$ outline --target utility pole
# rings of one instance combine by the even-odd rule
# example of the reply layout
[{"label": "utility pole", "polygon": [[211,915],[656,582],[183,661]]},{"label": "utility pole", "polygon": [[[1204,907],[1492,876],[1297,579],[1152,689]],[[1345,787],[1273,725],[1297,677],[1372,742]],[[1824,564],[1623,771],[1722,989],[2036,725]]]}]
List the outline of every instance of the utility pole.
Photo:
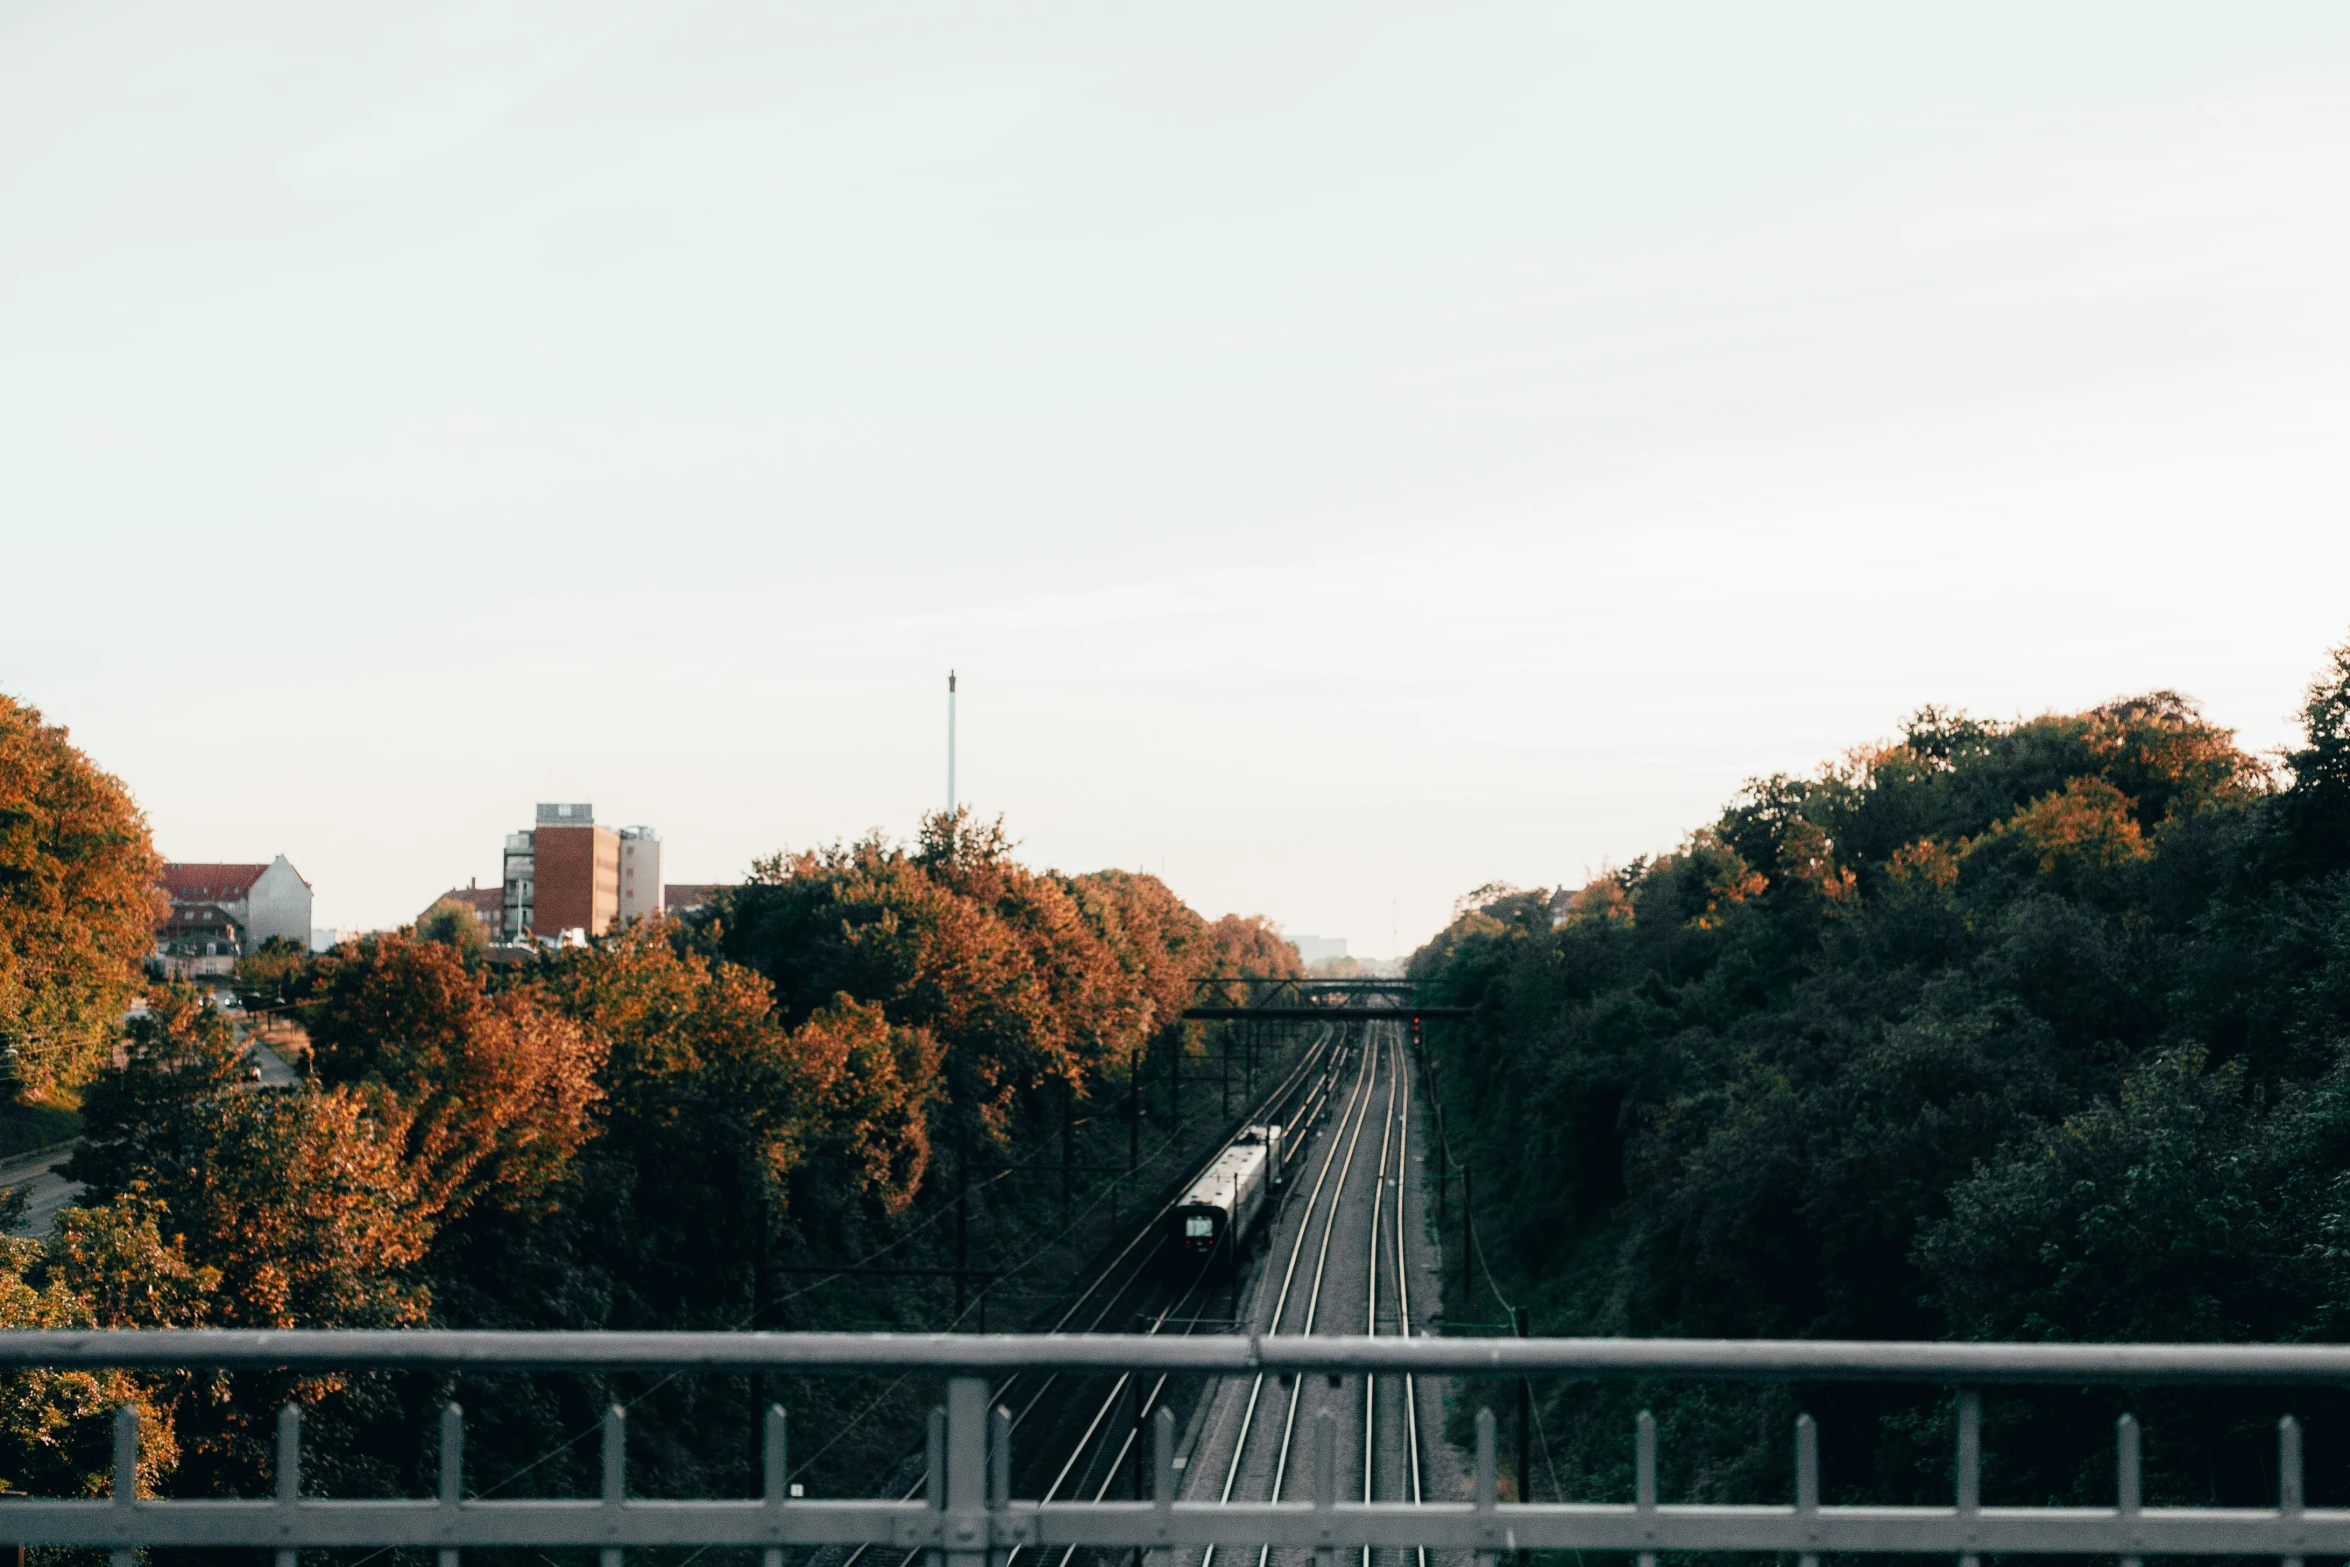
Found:
[{"label": "utility pole", "polygon": [[1130,1052],[1129,1091],[1129,1159],[1128,1174],[1130,1178],[1137,1172],[1139,1157],[1140,1075],[1142,1064],[1138,1050]]},{"label": "utility pole", "polygon": [[1065,1229],[1071,1221],[1074,1109],[1074,1086],[1064,1079],[1063,1086],[1064,1112],[1061,1128],[1061,1189],[1062,1221]]},{"label": "utility pole", "polygon": [[[1531,1406],[1530,1378],[1520,1377],[1518,1386],[1517,1415],[1517,1441],[1518,1499],[1522,1504],[1532,1500],[1530,1422]],[[1513,1312],[1515,1336],[1521,1339],[1530,1338],[1530,1314],[1528,1308],[1520,1306]],[[1517,1555],[1518,1567],[1526,1567],[1527,1553],[1522,1547]]]},{"label": "utility pole", "polygon": [[957,680],[956,673],[950,669],[948,680],[947,729],[947,812],[951,821],[957,807],[956,766],[956,702]]},{"label": "utility pole", "polygon": [[969,1138],[967,1133],[961,1141],[958,1153],[958,1186],[955,1211],[955,1329],[960,1332],[962,1318],[966,1308],[967,1268],[968,1264]]}]

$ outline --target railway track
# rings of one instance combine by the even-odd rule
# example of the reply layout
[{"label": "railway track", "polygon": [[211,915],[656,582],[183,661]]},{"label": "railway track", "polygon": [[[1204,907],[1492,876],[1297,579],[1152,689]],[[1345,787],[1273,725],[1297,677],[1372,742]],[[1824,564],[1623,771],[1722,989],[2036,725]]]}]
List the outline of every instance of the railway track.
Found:
[{"label": "railway track", "polygon": [[[1014,1376],[995,1388],[991,1402],[1010,1410],[1016,1451],[1030,1449],[1015,1462],[1014,1486],[1022,1495],[1082,1495],[1087,1484],[1096,1500],[1114,1483],[1141,1422],[1166,1394],[1165,1379],[1155,1381],[1134,1422],[1117,1421],[1117,1408],[1134,1388],[1130,1377],[1115,1378],[1107,1388],[1084,1385],[1099,1381],[1055,1374]],[[1198,1324],[1198,1314],[1184,1309],[1198,1303],[1211,1279],[1205,1266],[1172,1293],[1153,1280],[1165,1221],[1176,1200],[1172,1195],[1126,1235],[1117,1249],[1095,1268],[1077,1293],[1039,1332],[1164,1331],[1171,1325],[1186,1333]],[[1339,1028],[1328,1026],[1287,1073],[1241,1117],[1241,1122],[1288,1119],[1301,1127],[1312,1127],[1324,1110],[1333,1063],[1342,1047]],[[895,1552],[864,1544],[838,1558],[837,1567],[916,1567],[924,1552]],[[1182,1177],[1177,1192],[1233,1143],[1229,1136]],[[904,1501],[920,1495],[924,1482],[919,1478],[897,1495]],[[1114,1449],[1108,1439],[1120,1430],[1123,1438]]]},{"label": "railway track", "polygon": [[[1355,1024],[1354,1069],[1345,1104],[1312,1155],[1312,1171],[1293,1174],[1290,1210],[1280,1216],[1248,1320],[1256,1332],[1412,1334],[1419,1326],[1413,1281],[1429,1279],[1431,1259],[1422,1232],[1412,1086],[1400,1022]],[[1185,1492],[1200,1500],[1297,1500],[1310,1485],[1314,1423],[1325,1409],[1337,1417],[1340,1498],[1413,1501],[1462,1494],[1457,1461],[1436,1428],[1443,1396],[1414,1377],[1309,1378],[1292,1386],[1262,1374],[1218,1388],[1195,1425]],[[1304,1567],[1309,1555],[1259,1548],[1253,1551],[1207,1550],[1195,1554],[1185,1567]],[[1359,1567],[1428,1567],[1427,1552],[1364,1552]]]}]

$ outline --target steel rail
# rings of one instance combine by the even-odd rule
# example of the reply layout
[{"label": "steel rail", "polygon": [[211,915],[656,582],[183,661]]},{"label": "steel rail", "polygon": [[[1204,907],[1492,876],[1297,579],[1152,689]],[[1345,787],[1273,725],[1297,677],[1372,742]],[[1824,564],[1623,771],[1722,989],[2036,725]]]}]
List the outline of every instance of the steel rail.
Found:
[{"label": "steel rail", "polygon": [[[1297,1283],[1297,1260],[1304,1256],[1323,1188],[1330,1180],[1330,1165],[1337,1163],[1337,1136],[1332,1138],[1314,1178],[1314,1191],[1307,1192],[1307,1210],[1297,1217],[1297,1238],[1290,1240],[1290,1257],[1281,1271],[1281,1291],[1274,1295],[1274,1309],[1267,1320],[1279,1330],[1282,1312],[1290,1310],[1290,1288]],[[1248,1456],[1248,1440],[1257,1423],[1257,1407],[1264,1396],[1264,1372],[1257,1372],[1248,1385],[1248,1405],[1241,1410],[1241,1428],[1231,1441],[1231,1460],[1225,1467],[1221,1501],[1231,1501],[1231,1491],[1241,1478],[1241,1466]],[[1347,1090],[1347,1104],[1337,1117],[1337,1130],[1342,1133],[1370,1101],[1370,1075],[1367,1051],[1364,1065],[1355,1070],[1354,1087]],[[1274,1460],[1274,1498],[1281,1494],[1281,1481],[1288,1468],[1288,1441],[1297,1421],[1297,1395],[1292,1393],[1281,1431],[1281,1450]],[[1337,1196],[1331,1196],[1330,1213],[1323,1221],[1323,1247],[1328,1251],[1328,1225],[1337,1223]],[[1215,1546],[1209,1546],[1198,1567],[1215,1567]],[[1314,1329],[1314,1313],[1307,1312],[1307,1333]],[[1348,1184],[1339,1176],[1339,1197]],[[1362,1137],[1360,1122],[1355,1137]]]},{"label": "steel rail", "polygon": [[[1255,1116],[1243,1115],[1243,1126],[1268,1116],[1273,1108],[1288,1099],[1296,1090],[1310,1068],[1331,1042],[1332,1031],[1326,1028],[1323,1035],[1283,1080],[1257,1102]],[[1120,1254],[1121,1258],[1158,1234],[1158,1225],[1181,1201],[1183,1192],[1188,1190],[1191,1182],[1187,1182],[1172,1199],[1162,1205],[1134,1235]],[[1110,1395],[1080,1438],[1077,1451],[1063,1468],[1061,1479],[1066,1479],[1069,1468],[1075,1464],[1092,1432],[1126,1383],[1126,1374],[1121,1373]],[[1155,1336],[1177,1306],[1188,1303],[1197,1292],[1208,1272],[1204,1265],[1180,1297],[1163,1308],[1146,1336]],[[1240,1132],[1236,1130],[1195,1167],[1194,1180],[1237,1142]],[[1125,1282],[1129,1285],[1149,1267],[1152,1259],[1147,1256],[1141,1265]],[[1037,1399],[1033,1397],[1014,1422],[1015,1427],[1035,1405]],[[1061,1481],[1057,1479],[1054,1486],[1045,1493],[1045,1499],[1050,1499]],[[1122,1285],[1119,1293],[1121,1298],[1126,1285]],[[1185,1335],[1192,1329],[1186,1326]]]},{"label": "steel rail", "polygon": [[[1412,1335],[1408,1260],[1406,1251],[1407,1213],[1403,1182],[1410,1170],[1409,1145],[1410,1102],[1408,1097],[1399,1129],[1397,1193],[1395,1216],[1395,1263],[1397,1284],[1399,1336],[1407,1340]],[[1416,1505],[1423,1501],[1419,1424],[1417,1412],[1415,1378],[1408,1371],[1403,1374],[1406,1441],[1409,1460],[1410,1501]],[[1399,1075],[1409,1071],[1409,1059],[1399,1042],[1392,1047]],[[1422,1545],[1417,1552],[1416,1567],[1427,1567],[1427,1549]]]},{"label": "steel rail", "polygon": [[[1164,1204],[1130,1233],[1125,1245],[1095,1272],[1090,1282],[1055,1320],[1053,1331],[1064,1330],[1136,1250],[1156,1234],[1158,1226],[1180,1197]],[[1291,1095],[1318,1059],[1329,1050],[1334,1032],[1327,1025],[1285,1077],[1257,1101],[1256,1109],[1262,1113]],[[1103,1303],[1088,1325],[1090,1329],[1105,1321],[1152,1264],[1148,1253],[1103,1298]],[[1061,1373],[1054,1370],[1038,1380],[1010,1422],[1015,1430],[1027,1421]],[[990,1405],[1010,1396],[1022,1373],[1015,1372],[991,1391]],[[1233,1132],[1195,1168],[1204,1169],[1231,1146],[1240,1134]],[[900,1494],[900,1501],[911,1501],[921,1494],[928,1480],[922,1476]],[[870,1548],[872,1542],[864,1542],[842,1562],[842,1567],[855,1567]],[[911,1556],[899,1567],[910,1567]]]},{"label": "steel rail", "polygon": [[[1346,1182],[1367,1121],[1370,1104],[1376,1090],[1376,1059],[1369,1046],[1367,1029],[1363,1057],[1361,1104],[1325,1217],[1300,1338],[1311,1338],[1316,1321],[1337,1219],[1344,1202]],[[1295,1379],[1290,1387],[1268,1500],[1279,1503],[1287,1480],[1290,1454],[1295,1447],[1297,1416],[1302,1403],[1303,1379]],[[1260,1543],[1256,1567],[1268,1567],[1270,1542]],[[1320,1423],[1336,1429],[1327,1409]],[[1334,1449],[1329,1461],[1331,1475],[1336,1474]],[[1321,1485],[1319,1461],[1314,1484]]]},{"label": "steel rail", "polygon": [[[1139,1380],[1131,1370],[1117,1377],[1041,1498],[1050,1502],[1079,1466],[1128,1386],[1139,1386]],[[1132,1451],[1137,1435],[1165,1392],[1170,1373],[1162,1372],[1152,1383],[1149,1393],[1140,1397],[1136,1421],[1130,1422],[1115,1451],[1110,1453],[1090,1501],[1103,1502]],[[1308,1067],[1330,1044],[1334,1031],[1326,1024],[1322,1037],[1283,1083],[1258,1103],[1258,1115],[1243,1120],[1271,1120],[1271,1109],[1294,1094]],[[1173,1314],[1193,1300],[1208,1277],[1215,1258],[1206,1259],[1186,1290],[1163,1308],[1148,1330],[1155,1337]],[[1330,1075],[1326,1067],[1308,1097],[1318,1103]],[[1196,1330],[1196,1320],[1187,1319],[1180,1336],[1188,1336]],[[1004,1559],[1000,1567],[1010,1567],[1020,1552],[1017,1546]],[[1067,1567],[1075,1545],[1065,1551],[1055,1567]],[[1285,1125],[1283,1146],[1296,1128]],[[1232,1147],[1234,1139],[1229,1137],[1216,1153]],[[1160,1218],[1175,1205],[1171,1203],[1161,1210]],[[1308,1125],[1319,1109],[1309,1110]]]},{"label": "steel rail", "polygon": [[[1398,1085],[1396,1067],[1391,1061],[1388,1071],[1388,1096],[1383,1118],[1379,1163],[1373,1186],[1373,1202],[1368,1233],[1367,1279],[1365,1334],[1377,1337],[1381,1238],[1380,1229],[1396,1124]],[[1362,1501],[1367,1504],[1375,1501],[1377,1375],[1363,1377]],[[1365,1026],[1366,1054],[1386,1055],[1384,1038],[1374,1039],[1378,1025]],[[1371,1549],[1364,1547],[1360,1567],[1371,1567]]]},{"label": "steel rail", "polygon": [[[1323,1158],[1284,1267],[1282,1281],[1268,1319],[1276,1331],[1285,1312],[1307,1237],[1311,1234],[1313,1217],[1339,1149],[1335,1135]],[[1261,1372],[1252,1379],[1218,1500],[1229,1503],[1242,1467],[1263,1392],[1265,1377]],[[1340,1132],[1355,1114],[1365,1092],[1367,1077],[1361,1070],[1337,1121]],[[1199,1567],[1213,1567],[1215,1547],[1211,1543]],[[1277,1473],[1274,1484],[1277,1495],[1280,1480]],[[1295,1399],[1290,1400],[1293,1419]]]}]

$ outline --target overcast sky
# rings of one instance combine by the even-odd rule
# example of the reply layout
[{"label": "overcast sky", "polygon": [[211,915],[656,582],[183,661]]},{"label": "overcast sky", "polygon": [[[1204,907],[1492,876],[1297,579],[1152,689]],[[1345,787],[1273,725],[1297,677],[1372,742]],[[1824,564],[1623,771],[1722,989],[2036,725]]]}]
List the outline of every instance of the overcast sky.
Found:
[{"label": "overcast sky", "polygon": [[135,790],[171,858],[295,860],[327,926],[388,926],[497,864],[500,836],[557,798],[663,831],[671,880],[731,878],[757,853],[915,826],[944,800],[944,673],[962,670],[962,793],[1045,865],[1149,867],[1205,912],[1256,911],[1377,955],[1419,942],[1480,882],[1558,883],[1675,843],[1756,773],[1809,769],[1930,701],[2003,718],[2172,686],[2268,748],[2326,648],[2350,634],[2350,8],[2332,5],[1330,5],[254,4],[12,0],[0,26],[0,688],[39,706]]}]

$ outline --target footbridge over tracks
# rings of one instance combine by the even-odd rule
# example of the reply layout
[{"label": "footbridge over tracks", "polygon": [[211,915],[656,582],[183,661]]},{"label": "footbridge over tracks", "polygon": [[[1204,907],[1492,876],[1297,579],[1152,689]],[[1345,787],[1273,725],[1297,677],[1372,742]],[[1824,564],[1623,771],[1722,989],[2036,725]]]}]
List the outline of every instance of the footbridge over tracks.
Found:
[{"label": "footbridge over tracks", "polygon": [[[2097,1345],[1529,1339],[1487,1340],[1301,1335],[1216,1336],[124,1331],[0,1333],[0,1367],[271,1370],[784,1372],[935,1375],[945,1383],[945,1404],[931,1415],[923,1495],[903,1502],[794,1497],[788,1487],[788,1424],[780,1408],[765,1415],[763,1493],[755,1499],[650,1499],[629,1494],[626,1413],[614,1406],[603,1423],[602,1496],[578,1500],[468,1499],[462,1414],[451,1405],[440,1420],[438,1496],[367,1501],[305,1494],[300,1413],[289,1407],[279,1421],[274,1497],[152,1500],[138,1496],[139,1425],[131,1406],[117,1414],[113,1496],[0,1503],[0,1538],[31,1545],[111,1548],[120,1567],[146,1546],[264,1547],[289,1567],[305,1549],[406,1547],[436,1549],[443,1567],[472,1547],[590,1547],[616,1567],[631,1548],[750,1547],[779,1567],[788,1548],[865,1542],[932,1554],[941,1567],[987,1567],[1025,1550],[1157,1553],[1207,1546],[1309,1550],[1327,1567],[1339,1552],[1445,1550],[1487,1565],[1504,1549],[1567,1550],[1784,1553],[1810,1565],[1824,1552],[1940,1554],[1972,1567],[1984,1553],[2274,1556],[2286,1562],[2350,1554],[2350,1510],[2305,1505],[2300,1426],[2278,1421],[2274,1506],[2148,1507],[2141,1505],[2139,1426],[2127,1414],[2117,1423],[2113,1506],[1984,1506],[1982,1400],[2015,1385],[2308,1389],[2350,1383],[2350,1346]],[[1643,1415],[1630,1432],[1635,1494],[1629,1502],[1504,1503],[1498,1496],[1492,1415],[1479,1412],[1470,1498],[1452,1502],[1353,1501],[1340,1496],[1335,1418],[1318,1415],[1303,1499],[1252,1503],[1178,1501],[1172,1418],[1163,1410],[1151,1423],[1147,1496],[1127,1501],[1035,1502],[1011,1495],[1010,1417],[992,1399],[999,1379],[1022,1372],[1149,1370],[1216,1376],[1526,1377],[1942,1384],[1955,1399],[1954,1483],[1948,1505],[1822,1505],[1816,1427],[1804,1416],[1788,1434],[1797,1493],[1791,1505],[1680,1505],[1658,1496],[1656,1426]]]},{"label": "footbridge over tracks", "polygon": [[1420,1003],[1417,983],[1401,979],[1224,978],[1204,977],[1194,981],[1194,1002],[1183,1011],[1185,1019],[1203,1021],[1321,1022],[1430,1020],[1468,1017],[1472,1008]]}]

